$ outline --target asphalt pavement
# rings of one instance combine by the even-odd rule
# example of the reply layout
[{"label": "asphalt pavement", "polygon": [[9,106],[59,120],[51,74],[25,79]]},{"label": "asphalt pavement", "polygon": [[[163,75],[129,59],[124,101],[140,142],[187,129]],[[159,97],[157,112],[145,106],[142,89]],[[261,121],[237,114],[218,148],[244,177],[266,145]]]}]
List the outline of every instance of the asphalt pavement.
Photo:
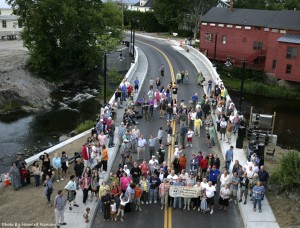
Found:
[{"label": "asphalt pavement", "polygon": [[[171,76],[172,68],[175,75],[177,71],[188,70],[189,74],[189,82],[178,86],[178,101],[184,100],[187,104],[193,94],[197,92],[200,98],[203,94],[203,89],[197,85],[197,71],[193,64],[186,58],[173,48],[172,43],[167,41],[152,39],[136,36],[136,44],[145,54],[148,60],[149,65],[146,79],[140,94],[142,96],[147,94],[149,85],[149,80],[152,76],[154,80],[160,75],[159,68],[163,63],[166,66],[165,77],[160,77],[162,83],[165,87],[172,81]],[[202,226],[211,227],[229,227],[227,228],[244,227],[238,207],[231,203],[227,212],[218,210],[218,197],[215,197],[215,214],[202,214],[197,211],[189,211],[175,210],[171,209],[168,213],[168,227],[189,227],[189,228]],[[92,227],[125,227],[129,226],[136,227],[166,227],[166,212],[160,209],[160,204],[153,204],[149,205],[142,205],[142,212],[133,211],[125,214],[125,222],[104,222],[102,213],[98,210]],[[221,156],[221,152],[218,145],[212,148],[207,148],[205,141],[206,139],[205,130],[202,126],[201,133],[201,138],[194,137],[192,148],[188,147],[184,151],[189,162],[192,154],[196,153],[200,150],[206,154],[211,153],[218,153],[221,160],[221,167],[224,166],[223,156]],[[146,121],[143,119],[139,121],[138,128],[147,140],[151,134],[156,137],[159,127],[166,129],[167,124],[166,120],[160,119],[158,109],[154,114],[152,121]],[[116,172],[120,159],[120,155],[118,153],[111,171]],[[149,161],[150,157],[148,149],[146,149],[146,154],[141,156]],[[166,143],[167,136],[165,134],[163,143]],[[133,154],[133,160],[136,161],[136,154]],[[180,127],[176,125],[176,131]],[[187,169],[190,169],[188,164]]]}]

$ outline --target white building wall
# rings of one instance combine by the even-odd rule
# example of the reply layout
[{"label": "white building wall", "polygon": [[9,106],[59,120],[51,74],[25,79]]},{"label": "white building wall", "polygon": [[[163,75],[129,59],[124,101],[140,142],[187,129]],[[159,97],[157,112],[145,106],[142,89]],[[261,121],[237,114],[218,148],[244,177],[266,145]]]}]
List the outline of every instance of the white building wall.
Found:
[{"label": "white building wall", "polygon": [[[16,16],[14,15],[12,15],[12,9],[2,8],[0,10],[1,11],[0,18],[0,34],[1,36],[12,35],[17,35],[23,29],[18,27],[18,20]],[[3,26],[3,21],[6,21],[6,28],[4,27]]]},{"label": "white building wall", "polygon": [[13,10],[9,8],[0,8],[0,16],[7,15],[12,15]]}]

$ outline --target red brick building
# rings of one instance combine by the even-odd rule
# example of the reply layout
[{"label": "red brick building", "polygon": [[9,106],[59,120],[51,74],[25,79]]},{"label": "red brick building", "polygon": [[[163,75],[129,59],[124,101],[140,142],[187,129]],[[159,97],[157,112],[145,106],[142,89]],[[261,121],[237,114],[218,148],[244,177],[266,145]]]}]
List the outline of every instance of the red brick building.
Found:
[{"label": "red brick building", "polygon": [[[255,67],[273,75],[278,79],[282,79],[290,81],[300,82],[300,11],[291,11],[287,10],[279,11],[243,9],[224,8],[214,7],[203,16],[200,28],[200,51],[207,54],[210,59],[214,59],[215,54],[216,60],[225,61],[228,56],[234,56],[240,59],[245,59],[248,67]],[[240,62],[231,57],[231,61],[236,64],[240,64]]]}]

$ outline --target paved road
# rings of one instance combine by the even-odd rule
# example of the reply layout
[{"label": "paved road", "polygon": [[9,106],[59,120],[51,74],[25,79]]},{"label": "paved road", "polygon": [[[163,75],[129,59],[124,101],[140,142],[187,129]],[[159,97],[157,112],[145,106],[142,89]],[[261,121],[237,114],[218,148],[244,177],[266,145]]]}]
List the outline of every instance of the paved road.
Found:
[{"label": "paved road", "polygon": [[[159,204],[143,205],[143,212],[133,212],[126,214],[124,223],[118,222],[103,222],[103,216],[98,210],[93,226],[95,228],[107,226],[112,227],[126,227],[129,225],[133,227],[171,227],[177,228],[182,227],[198,227],[202,225],[208,227],[229,227],[227,228],[243,227],[243,223],[237,206],[231,205],[226,213],[222,211],[217,210],[218,207],[216,199],[215,213],[213,215],[207,214],[201,214],[197,211],[190,211],[174,210],[162,211]],[[167,86],[171,81],[170,69],[165,56],[169,59],[175,75],[178,70],[188,70],[190,77],[190,82],[179,86],[178,101],[185,100],[187,103],[191,96],[196,92],[201,96],[203,95],[203,90],[197,86],[196,79],[197,72],[193,65],[184,57],[175,50],[166,41],[152,40],[136,36],[136,45],[144,51],[148,59],[149,67],[147,77],[141,95],[148,93],[148,82],[151,77],[156,78],[159,74],[159,68],[162,63],[166,66],[165,76],[162,80],[162,85]],[[152,122],[141,120],[138,127],[147,140],[152,133],[155,137],[160,126],[166,129],[166,120],[159,119],[158,112],[155,112]],[[188,161],[192,153],[196,153],[200,150],[206,153],[219,153],[219,157],[221,157],[220,151],[217,147],[210,149],[205,145],[205,131],[203,127],[200,138],[195,138],[192,148],[184,149]],[[113,172],[117,169],[119,158],[117,157],[114,165]],[[149,160],[150,156],[146,149],[146,159]],[[222,167],[225,162],[221,162]],[[135,153],[133,159],[136,159]],[[176,125],[176,129],[180,128]],[[165,135],[164,140],[167,140]],[[164,57],[162,53],[166,54]],[[165,220],[168,220],[167,224]]]}]

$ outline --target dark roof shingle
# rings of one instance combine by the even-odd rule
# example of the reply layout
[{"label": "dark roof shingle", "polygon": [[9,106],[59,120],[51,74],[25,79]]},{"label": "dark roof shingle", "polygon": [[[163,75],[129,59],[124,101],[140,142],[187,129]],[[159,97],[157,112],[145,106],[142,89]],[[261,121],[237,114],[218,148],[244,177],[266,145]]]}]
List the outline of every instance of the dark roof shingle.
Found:
[{"label": "dark roof shingle", "polygon": [[228,8],[223,8],[213,7],[203,16],[202,21],[203,22],[219,23],[239,25],[252,26],[271,28],[279,29],[294,30],[300,30],[300,11],[283,10],[281,11],[262,10],[248,9],[240,9],[234,8],[232,12],[230,13]]},{"label": "dark roof shingle", "polygon": [[152,0],[148,0],[146,4],[142,6],[140,5],[140,1],[134,4],[134,6],[141,7],[150,7],[150,9],[153,5],[153,1]]}]

